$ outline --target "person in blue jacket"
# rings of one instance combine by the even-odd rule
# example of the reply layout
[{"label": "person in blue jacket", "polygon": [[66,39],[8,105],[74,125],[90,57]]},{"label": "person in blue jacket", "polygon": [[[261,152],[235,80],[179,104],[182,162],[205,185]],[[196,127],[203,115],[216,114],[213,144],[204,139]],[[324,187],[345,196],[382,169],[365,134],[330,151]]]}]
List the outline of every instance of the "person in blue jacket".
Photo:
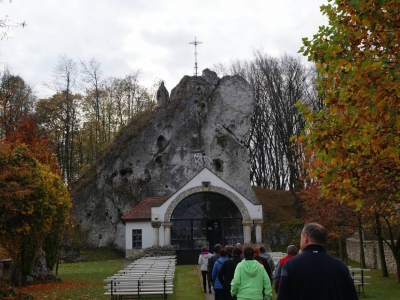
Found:
[{"label": "person in blue jacket", "polygon": [[228,260],[226,251],[223,247],[219,252],[220,258],[216,260],[216,261],[213,267],[212,276],[214,291],[215,296],[215,300],[225,300],[225,291],[223,290],[223,286],[221,282],[220,282],[218,278],[218,274],[223,264],[226,260]]}]

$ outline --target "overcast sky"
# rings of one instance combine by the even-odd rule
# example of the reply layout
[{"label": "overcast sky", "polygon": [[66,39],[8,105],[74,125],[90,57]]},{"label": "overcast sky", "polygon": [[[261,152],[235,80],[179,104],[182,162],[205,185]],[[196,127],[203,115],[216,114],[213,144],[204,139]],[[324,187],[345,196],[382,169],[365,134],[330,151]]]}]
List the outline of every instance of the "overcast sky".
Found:
[{"label": "overcast sky", "polygon": [[158,79],[163,79],[169,91],[176,86],[184,75],[194,75],[194,46],[189,44],[196,38],[202,43],[197,46],[199,72],[206,68],[212,69],[214,64],[230,62],[237,59],[253,59],[253,50],[261,50],[270,55],[275,56],[285,53],[296,55],[302,44],[302,37],[311,37],[318,31],[318,27],[327,23],[327,18],[321,14],[319,7],[328,0],[164,0],[14,0],[10,3],[5,0],[0,5],[0,19],[7,15],[12,22],[26,22],[28,27],[12,29],[8,32],[9,38],[0,41],[0,64],[8,66],[14,74],[18,74],[34,87],[40,97],[52,95],[42,84],[50,81],[52,72],[60,56],[65,55],[79,63],[94,58],[100,62],[105,76],[122,77],[136,71],[141,70],[140,80],[144,86],[149,86]]}]

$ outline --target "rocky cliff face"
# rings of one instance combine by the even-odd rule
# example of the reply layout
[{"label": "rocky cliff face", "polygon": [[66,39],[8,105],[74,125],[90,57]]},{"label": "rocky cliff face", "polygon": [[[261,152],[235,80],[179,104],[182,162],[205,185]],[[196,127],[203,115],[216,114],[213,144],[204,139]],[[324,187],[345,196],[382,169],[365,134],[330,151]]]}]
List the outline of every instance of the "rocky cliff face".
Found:
[{"label": "rocky cliff face", "polygon": [[92,246],[104,246],[112,244],[120,248],[125,248],[125,227],[120,221],[120,217],[147,197],[154,196],[171,196],[206,166],[209,169],[253,202],[259,204],[250,184],[248,151],[244,143],[249,128],[254,107],[254,100],[250,86],[243,78],[238,76],[218,78],[216,74],[206,69],[200,78],[185,76],[171,92],[169,104],[165,107],[159,107],[155,115],[143,129],[140,135],[128,141],[120,153],[110,152],[97,167],[96,180],[84,186],[73,195],[74,202],[73,215],[81,221],[83,226],[88,230],[88,243]]}]

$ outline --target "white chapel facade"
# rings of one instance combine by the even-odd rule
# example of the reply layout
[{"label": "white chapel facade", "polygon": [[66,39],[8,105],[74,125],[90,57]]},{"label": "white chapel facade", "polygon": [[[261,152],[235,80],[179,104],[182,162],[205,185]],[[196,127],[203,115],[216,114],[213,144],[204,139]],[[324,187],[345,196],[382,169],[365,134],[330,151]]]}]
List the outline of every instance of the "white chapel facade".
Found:
[{"label": "white chapel facade", "polygon": [[262,243],[261,227],[263,223],[263,216],[262,205],[253,203],[206,167],[170,197],[150,197],[146,199],[121,218],[125,226],[125,247],[126,251],[133,249],[142,249],[154,246],[173,246],[176,250],[187,251],[199,251],[204,245],[212,251],[216,242],[225,245],[234,245],[239,242],[246,244],[250,243],[252,230],[254,230],[256,243]]}]

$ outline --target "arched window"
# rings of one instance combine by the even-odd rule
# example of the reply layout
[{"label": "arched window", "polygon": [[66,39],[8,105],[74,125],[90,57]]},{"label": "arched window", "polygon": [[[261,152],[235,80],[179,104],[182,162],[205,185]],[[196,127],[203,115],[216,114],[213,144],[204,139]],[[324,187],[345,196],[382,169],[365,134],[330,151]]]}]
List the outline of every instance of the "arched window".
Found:
[{"label": "arched window", "polygon": [[216,243],[220,243],[224,245],[234,245],[238,242],[243,242],[243,227],[242,222],[243,218],[241,213],[237,206],[229,199],[223,195],[211,192],[201,192],[189,196],[182,200],[176,207],[171,216],[172,225],[171,230],[171,244],[179,250],[197,250],[204,246],[212,249]]}]

